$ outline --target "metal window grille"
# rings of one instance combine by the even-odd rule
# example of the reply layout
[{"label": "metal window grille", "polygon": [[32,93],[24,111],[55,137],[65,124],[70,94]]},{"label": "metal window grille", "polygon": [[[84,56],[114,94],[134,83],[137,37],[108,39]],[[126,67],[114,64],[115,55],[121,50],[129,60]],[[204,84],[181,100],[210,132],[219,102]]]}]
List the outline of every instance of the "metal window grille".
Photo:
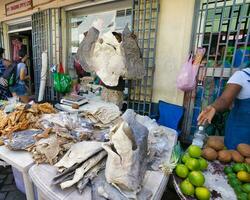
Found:
[{"label": "metal window grille", "polygon": [[[215,99],[221,95],[228,79],[232,74],[235,71],[247,65],[250,61],[250,19],[250,0],[200,0],[196,2],[196,11],[194,19],[193,50],[194,51],[199,47],[205,47],[207,51],[202,64],[201,64],[198,76],[198,83],[195,91],[185,94],[185,106],[187,109],[184,120],[184,139],[189,140],[191,139],[197,125],[197,118],[201,110],[208,105],[212,103]],[[218,132],[216,128],[212,126],[212,134],[223,134]],[[225,119],[221,121],[224,123]]]},{"label": "metal window grille", "polygon": [[[35,82],[35,91],[36,99],[38,96],[40,83],[42,62],[41,56],[43,51],[47,50],[48,54],[48,63],[49,67],[55,64],[58,65],[61,60],[61,34],[60,9],[50,9],[45,11],[44,11],[33,14],[32,19],[32,35],[33,55]],[[44,100],[49,101],[53,101],[58,100],[58,94],[54,91],[53,86],[53,78],[51,73],[48,68],[47,75],[47,79]]]},{"label": "metal window grille", "polygon": [[153,82],[155,67],[156,38],[157,32],[158,22],[159,4],[159,0],[133,0],[132,17],[132,28],[137,37],[143,60],[144,65],[146,70],[146,76],[141,80],[135,80],[129,81],[128,102],[128,107],[134,109],[137,113],[145,115],[150,115],[151,109],[152,98],[153,88]]}]

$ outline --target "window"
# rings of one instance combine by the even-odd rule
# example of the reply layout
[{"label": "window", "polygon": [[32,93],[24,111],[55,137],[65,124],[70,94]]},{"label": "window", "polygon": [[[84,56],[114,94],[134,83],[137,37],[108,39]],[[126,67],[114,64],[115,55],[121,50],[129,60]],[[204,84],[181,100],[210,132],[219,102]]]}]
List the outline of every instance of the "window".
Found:
[{"label": "window", "polygon": [[68,16],[68,62],[69,68],[72,64],[72,60],[78,49],[80,43],[84,37],[84,33],[89,30],[90,27],[91,29],[92,24],[100,19],[103,21],[103,28],[102,33],[106,32],[113,29],[113,30],[118,32],[122,32],[127,23],[128,24],[130,29],[131,29],[131,23],[132,19],[131,12],[131,8],[127,8],[121,9],[121,5],[119,9],[112,6],[115,10],[106,10],[105,12],[105,8],[100,8],[100,6],[95,6],[92,13],[85,14],[86,12],[86,8],[81,10],[74,11],[70,11],[67,16]]},{"label": "window", "polygon": [[[197,47],[205,47],[207,51],[199,71],[197,90],[186,95],[185,103],[187,110],[184,122],[185,139],[191,139],[192,134],[195,130],[197,125],[197,118],[202,108],[203,108],[212,103],[222,92],[228,79],[234,71],[246,66],[250,61],[250,19],[250,0],[199,0],[197,5],[195,25],[193,50],[197,49]],[[220,125],[216,124],[216,123],[211,126],[210,133],[216,133],[223,134],[225,118],[224,118],[220,121]]]}]

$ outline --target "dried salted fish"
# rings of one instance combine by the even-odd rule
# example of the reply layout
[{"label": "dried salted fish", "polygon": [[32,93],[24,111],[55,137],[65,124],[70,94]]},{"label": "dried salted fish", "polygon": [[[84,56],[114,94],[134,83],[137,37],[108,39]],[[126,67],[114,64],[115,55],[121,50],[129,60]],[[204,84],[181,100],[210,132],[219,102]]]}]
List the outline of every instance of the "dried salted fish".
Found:
[{"label": "dried salted fish", "polygon": [[67,150],[67,152],[59,162],[54,165],[59,169],[57,170],[61,172],[64,171],[66,169],[71,167],[78,163],[82,163],[93,155],[101,151],[102,149],[102,144],[101,142],[89,141],[84,141],[77,143],[72,145],[72,146],[68,152]]},{"label": "dried salted fish", "polygon": [[[33,154],[40,155],[39,157],[42,158],[42,156],[45,160],[46,161],[52,165],[53,163],[54,165],[54,160],[55,160],[60,151],[60,147],[58,143],[57,137],[54,133],[54,135],[50,135],[50,137],[48,138],[44,138],[39,140],[35,145],[34,149],[32,149]],[[39,160],[38,157],[34,160]]]},{"label": "dried salted fish", "polygon": [[37,140],[44,138],[48,138],[49,136],[50,131],[51,133],[52,128],[47,128],[47,129],[43,131],[43,132],[36,135],[35,138]]},{"label": "dried salted fish", "polygon": [[108,153],[107,163],[106,164],[105,175],[108,182],[114,185],[127,195],[131,195],[130,197],[135,198],[136,194],[141,190],[141,185],[146,171],[147,159],[147,142],[148,132],[147,128],[142,125],[136,121],[134,113],[128,109],[122,117],[125,121],[117,125],[114,130],[111,131],[110,138],[110,142],[103,145],[103,147]]},{"label": "dried salted fish", "polygon": [[70,187],[76,183],[81,180],[85,173],[100,162],[107,154],[107,152],[103,150],[103,151],[98,152],[98,153],[93,155],[87,160],[83,162],[82,166],[81,166],[75,170],[75,173],[73,179],[71,180],[66,181],[60,184],[61,188],[64,189]]},{"label": "dried salted fish", "polygon": [[3,110],[0,114],[0,134],[11,138],[11,134],[16,131],[18,131],[39,127],[35,124],[43,113],[54,113],[55,111],[52,105],[46,103],[44,104],[20,105],[15,108],[15,111],[8,114],[3,113]]},{"label": "dried salted fish", "polygon": [[41,133],[43,131],[41,130],[24,130],[26,131],[21,131],[15,132],[12,134],[12,138],[4,141],[6,146],[12,150],[24,150],[33,145],[35,142],[34,136]]},{"label": "dried salted fish", "polygon": [[106,159],[103,159],[93,167],[83,176],[82,180],[81,180],[77,183],[77,187],[79,192],[82,193],[87,184],[93,180],[98,174],[98,172],[104,169],[106,164]]}]

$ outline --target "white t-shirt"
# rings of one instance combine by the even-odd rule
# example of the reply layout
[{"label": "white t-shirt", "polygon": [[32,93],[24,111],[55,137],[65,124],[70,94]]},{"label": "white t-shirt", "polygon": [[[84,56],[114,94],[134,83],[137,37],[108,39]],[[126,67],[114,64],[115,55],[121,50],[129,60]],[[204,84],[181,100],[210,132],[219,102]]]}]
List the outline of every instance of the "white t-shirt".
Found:
[{"label": "white t-shirt", "polygon": [[[249,77],[246,73],[241,70],[234,73],[228,81],[227,83],[236,84],[242,86],[242,88],[240,92],[237,97],[239,99],[246,99],[250,98],[250,82],[247,80],[250,80],[250,75]],[[250,74],[250,68],[247,68],[243,70]]]}]

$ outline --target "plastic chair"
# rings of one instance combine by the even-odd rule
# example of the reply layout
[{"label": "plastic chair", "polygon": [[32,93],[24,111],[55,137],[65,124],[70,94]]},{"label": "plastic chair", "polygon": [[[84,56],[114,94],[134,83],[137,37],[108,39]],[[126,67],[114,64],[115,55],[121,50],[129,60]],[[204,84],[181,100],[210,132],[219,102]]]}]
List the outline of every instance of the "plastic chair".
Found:
[{"label": "plastic chair", "polygon": [[159,118],[157,122],[161,125],[171,128],[177,131],[178,133],[179,136],[181,132],[181,124],[184,113],[184,107],[182,106],[177,105],[168,103],[160,100],[158,106]]}]

